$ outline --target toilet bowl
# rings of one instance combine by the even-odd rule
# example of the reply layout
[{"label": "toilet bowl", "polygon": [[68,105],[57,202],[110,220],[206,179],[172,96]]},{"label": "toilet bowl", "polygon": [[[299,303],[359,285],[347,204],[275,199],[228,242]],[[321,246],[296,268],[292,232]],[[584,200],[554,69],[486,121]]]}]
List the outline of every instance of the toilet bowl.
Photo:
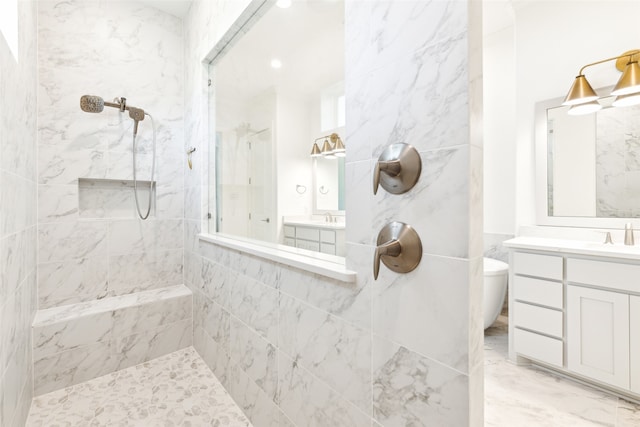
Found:
[{"label": "toilet bowl", "polygon": [[507,289],[508,273],[508,264],[501,261],[489,258],[484,258],[484,284],[483,301],[484,323],[484,329],[486,329],[494,323],[502,309]]}]

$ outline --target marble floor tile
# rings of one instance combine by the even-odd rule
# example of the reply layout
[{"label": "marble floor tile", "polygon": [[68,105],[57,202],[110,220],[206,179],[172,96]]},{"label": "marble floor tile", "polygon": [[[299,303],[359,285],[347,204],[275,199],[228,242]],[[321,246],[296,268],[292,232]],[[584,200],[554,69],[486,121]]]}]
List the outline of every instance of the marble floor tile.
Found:
[{"label": "marble floor tile", "polygon": [[585,427],[596,426],[621,427],[640,426],[640,406],[602,391],[533,366],[518,366],[508,361],[508,336],[506,318],[501,315],[497,322],[485,332],[485,427],[533,426],[538,427]]},{"label": "marble floor tile", "polygon": [[252,425],[193,348],[190,347],[142,364],[34,398],[26,427],[55,426],[145,426],[187,426],[250,427]]}]

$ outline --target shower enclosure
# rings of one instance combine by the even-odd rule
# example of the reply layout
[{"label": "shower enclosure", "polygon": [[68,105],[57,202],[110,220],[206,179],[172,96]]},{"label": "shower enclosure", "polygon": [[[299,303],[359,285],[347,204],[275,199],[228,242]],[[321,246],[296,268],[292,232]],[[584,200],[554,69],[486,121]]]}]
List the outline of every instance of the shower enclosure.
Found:
[{"label": "shower enclosure", "polygon": [[255,129],[248,123],[242,122],[231,130],[217,132],[215,153],[216,171],[216,232],[276,243],[275,204],[275,189],[272,164],[273,135],[272,126]]}]

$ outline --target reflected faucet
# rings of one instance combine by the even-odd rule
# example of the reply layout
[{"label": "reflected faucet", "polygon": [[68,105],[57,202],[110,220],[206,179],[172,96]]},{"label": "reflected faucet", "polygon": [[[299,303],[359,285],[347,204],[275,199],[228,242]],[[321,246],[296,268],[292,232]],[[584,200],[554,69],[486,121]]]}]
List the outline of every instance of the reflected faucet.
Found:
[{"label": "reflected faucet", "polygon": [[631,223],[627,223],[625,226],[625,231],[624,244],[627,245],[634,245],[634,239],[633,228]]},{"label": "reflected faucet", "polygon": [[325,215],[325,222],[333,222],[333,217],[330,212],[326,212]]}]

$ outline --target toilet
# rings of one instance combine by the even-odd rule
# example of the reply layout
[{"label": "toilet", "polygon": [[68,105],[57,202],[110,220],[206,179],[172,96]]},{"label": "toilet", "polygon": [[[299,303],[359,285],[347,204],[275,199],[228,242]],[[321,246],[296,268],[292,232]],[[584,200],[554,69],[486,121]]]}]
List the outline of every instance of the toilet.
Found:
[{"label": "toilet", "polygon": [[502,309],[507,289],[508,273],[508,264],[501,261],[489,258],[484,258],[484,290],[483,295],[484,329],[486,329],[494,323]]}]

